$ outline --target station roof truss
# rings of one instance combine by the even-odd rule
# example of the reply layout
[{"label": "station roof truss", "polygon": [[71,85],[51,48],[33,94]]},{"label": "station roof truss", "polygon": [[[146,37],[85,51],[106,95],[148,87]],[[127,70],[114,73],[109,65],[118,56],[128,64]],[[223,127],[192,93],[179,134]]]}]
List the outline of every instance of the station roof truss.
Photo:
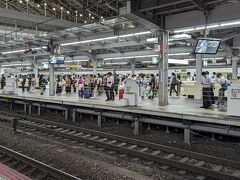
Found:
[{"label": "station roof truss", "polygon": [[126,0],[9,0],[0,2],[0,7],[6,9],[29,13],[32,14],[40,15],[53,18],[53,17],[57,18],[71,21],[76,22],[85,22],[83,21],[91,22],[97,19],[106,18],[118,15],[119,13],[119,8],[123,7],[126,3]]},{"label": "station roof truss", "polygon": [[215,8],[216,6],[232,2],[233,1],[225,0],[177,0],[179,1],[173,0],[143,0],[145,1],[137,0],[131,0],[135,11],[145,14],[151,14],[155,16],[155,17],[164,16],[180,13],[181,13],[194,10],[199,10],[207,12],[208,11]]},{"label": "station roof truss", "polygon": [[[87,5],[85,0],[79,1],[72,0],[68,1],[59,0],[37,1],[28,1],[35,4],[31,10],[21,9],[26,0],[22,0],[22,2],[8,0],[8,8],[6,8],[6,2],[2,2],[0,6],[6,10],[1,12],[7,16],[3,18],[0,11],[0,52],[4,52],[16,50],[21,50],[25,48],[26,43],[32,43],[34,48],[38,48],[37,54],[26,54],[22,52],[5,54],[0,54],[0,65],[15,62],[25,62],[32,61],[34,56],[40,62],[44,62],[48,59],[49,53],[42,47],[46,46],[50,39],[53,39],[55,43],[66,44],[62,46],[62,53],[70,60],[82,60],[86,59],[97,60],[101,59],[107,64],[128,66],[133,62],[139,62],[146,61],[151,63],[151,57],[154,53],[154,43],[147,40],[151,38],[157,38],[158,29],[149,28],[145,26],[141,16],[137,19],[131,18],[132,16],[121,15],[121,10],[126,4],[126,0],[117,0],[117,2],[112,0],[89,0]],[[177,1],[173,0],[132,0],[131,6],[137,7],[134,12],[150,17],[154,16],[155,20],[161,21],[163,17],[195,11],[207,12],[219,6],[233,3],[233,1],[219,0],[181,0]],[[212,59],[217,58],[219,63],[225,63],[227,58],[233,54],[233,38],[240,35],[240,27],[233,27],[235,28],[217,29],[208,32],[210,37],[223,39],[223,43],[218,54]],[[169,54],[177,54],[169,58],[184,59],[194,59],[192,52],[196,38],[203,36],[202,31],[188,33],[192,37],[189,39],[182,39],[169,42],[170,50]],[[82,12],[86,16],[91,15],[98,18],[89,20],[86,24],[83,19],[75,23],[74,16],[75,11]],[[62,21],[59,12],[53,10],[54,7],[60,9],[71,9],[72,15],[65,12]],[[11,14],[11,10],[21,11],[13,18],[6,14]],[[49,10],[47,17],[44,17],[44,3],[46,3]],[[139,56],[144,58],[126,58],[114,59],[114,57],[134,57]],[[133,35],[140,32],[147,32],[151,32],[139,35]],[[29,12],[27,20],[24,15],[28,10]],[[186,52],[190,53],[186,55],[176,55]],[[193,65],[195,61],[189,61],[189,65]],[[43,19],[39,18],[36,14],[41,15]],[[104,15],[104,21],[100,18]],[[175,34],[170,31],[170,35]],[[211,59],[207,55],[205,58]],[[39,4],[40,8],[35,5]]]}]

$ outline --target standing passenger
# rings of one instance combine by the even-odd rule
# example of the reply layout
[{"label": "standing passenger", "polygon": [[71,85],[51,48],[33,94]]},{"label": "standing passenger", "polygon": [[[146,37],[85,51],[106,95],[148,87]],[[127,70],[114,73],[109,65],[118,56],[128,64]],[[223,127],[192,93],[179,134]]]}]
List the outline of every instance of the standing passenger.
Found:
[{"label": "standing passenger", "polygon": [[227,85],[225,77],[220,73],[218,73],[217,76],[216,82],[220,84],[221,85],[221,89],[220,87],[219,92],[218,101],[216,105],[219,107],[221,106],[224,107],[224,100],[225,102],[224,97],[225,92],[227,89]]},{"label": "standing passenger", "polygon": [[84,97],[84,81],[81,75],[78,81],[78,95],[81,99],[82,98]]},{"label": "standing passenger", "polygon": [[202,90],[203,102],[203,106],[199,108],[203,108],[208,109],[211,107],[212,103],[211,96],[210,97],[210,92],[211,82],[210,77],[208,77],[206,72],[202,72],[203,80],[202,78],[202,83],[203,87]]},{"label": "standing passenger", "polygon": [[39,82],[40,91],[40,95],[43,95],[45,91],[45,87],[46,83],[44,82],[47,80],[44,79],[44,75],[40,75]]},{"label": "standing passenger", "polygon": [[212,102],[211,103],[211,104],[215,104],[214,91],[214,79],[210,77],[210,75],[208,71],[206,71],[206,74],[208,78],[209,78],[211,83],[210,88],[210,97]]},{"label": "standing passenger", "polygon": [[177,93],[176,87],[178,84],[178,83],[175,73],[172,73],[172,75],[170,79],[170,96],[172,96],[172,91],[173,89],[176,94],[177,97],[178,95],[178,91]]},{"label": "standing passenger", "polygon": [[6,84],[6,78],[4,74],[2,74],[1,79],[1,89],[4,89],[4,87]]}]

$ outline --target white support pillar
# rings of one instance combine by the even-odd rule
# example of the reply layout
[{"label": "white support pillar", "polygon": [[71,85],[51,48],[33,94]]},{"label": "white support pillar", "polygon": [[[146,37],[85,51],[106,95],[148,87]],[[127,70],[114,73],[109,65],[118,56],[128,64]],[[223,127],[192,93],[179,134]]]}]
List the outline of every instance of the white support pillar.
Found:
[{"label": "white support pillar", "polygon": [[97,75],[97,61],[95,60],[92,61],[93,69],[93,75]]},{"label": "white support pillar", "polygon": [[34,68],[34,72],[35,78],[38,78],[39,71],[38,68],[39,68],[38,64],[36,60],[36,56],[34,55],[33,63],[32,63]]},{"label": "white support pillar", "polygon": [[168,104],[168,48],[169,50],[168,45],[169,34],[168,32],[160,31],[159,34],[158,39],[159,39],[158,41],[161,48],[160,48],[161,50],[159,54],[159,64],[158,68],[159,72],[159,106],[164,106]]},{"label": "white support pillar", "polygon": [[49,96],[54,96],[55,94],[55,88],[54,73],[54,64],[49,64]]},{"label": "white support pillar", "polygon": [[39,68],[38,64],[34,64],[34,70],[35,78],[38,78],[39,73],[39,69],[37,68]]},{"label": "white support pillar", "polygon": [[130,62],[131,66],[131,71],[132,75],[135,74],[135,66],[136,62],[134,61],[132,61]]},{"label": "white support pillar", "polygon": [[202,59],[202,55],[200,54],[196,54],[196,81],[199,83],[201,83],[202,79],[202,68],[203,64]]},{"label": "white support pillar", "polygon": [[237,79],[238,71],[238,62],[239,58],[237,57],[233,57],[232,60],[232,79],[235,80]]}]

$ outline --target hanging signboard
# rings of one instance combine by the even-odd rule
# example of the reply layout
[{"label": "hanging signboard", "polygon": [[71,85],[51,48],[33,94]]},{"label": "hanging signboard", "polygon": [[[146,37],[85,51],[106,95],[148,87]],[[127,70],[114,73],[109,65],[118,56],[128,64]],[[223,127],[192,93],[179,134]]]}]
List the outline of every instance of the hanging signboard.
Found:
[{"label": "hanging signboard", "polygon": [[156,55],[155,57],[152,57],[152,64],[157,64],[158,63],[158,59]]}]

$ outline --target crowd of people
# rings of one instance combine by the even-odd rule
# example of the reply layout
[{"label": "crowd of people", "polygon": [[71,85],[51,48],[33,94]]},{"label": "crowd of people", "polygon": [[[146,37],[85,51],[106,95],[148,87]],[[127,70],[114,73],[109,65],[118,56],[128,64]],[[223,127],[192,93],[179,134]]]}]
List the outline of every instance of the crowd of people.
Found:
[{"label": "crowd of people", "polygon": [[141,91],[141,96],[146,98],[153,99],[157,94],[158,84],[157,77],[152,74],[145,76],[144,74],[134,75],[129,75],[131,74],[121,76],[110,72],[106,74],[97,74],[96,76],[91,74],[87,75],[75,75],[77,74],[69,75],[58,75],[56,79],[56,94],[60,95],[63,93],[70,94],[78,91],[78,96],[81,98],[89,98],[94,97],[98,95],[106,94],[106,101],[115,101],[115,94],[118,94],[118,90],[120,86],[125,86],[127,79],[131,79],[135,80],[139,84]]},{"label": "crowd of people", "polygon": [[[136,82],[139,86],[140,91],[139,93],[142,98],[154,99],[158,95],[159,75],[150,74],[146,75],[145,74],[133,75],[128,74],[126,75],[118,75],[118,74],[110,72],[106,74],[102,74],[92,75],[93,74],[85,75],[80,75],[76,74],[68,75],[57,75],[55,80],[56,94],[59,95],[64,94],[69,95],[73,93],[77,93],[80,98],[87,98],[95,97],[99,95],[106,94],[106,101],[115,101],[115,96],[118,92],[119,87],[124,87],[127,80],[129,79],[136,80]],[[224,94],[227,89],[227,79],[220,73],[214,73],[210,76],[208,71],[202,73],[202,86],[203,104],[202,108],[206,108],[207,109],[212,107],[212,105],[218,106],[224,106]],[[33,75],[20,75],[14,77],[16,81],[16,84],[20,84],[21,89],[22,87],[22,92],[31,92],[35,90],[37,83],[40,90],[40,95],[44,94],[49,81],[48,77],[41,75],[37,78]],[[177,97],[181,94],[182,82],[181,75],[173,73],[172,73],[170,78],[169,76],[170,97],[174,91]],[[193,77],[188,71],[184,80],[189,81],[196,81],[196,76],[194,73]],[[214,88],[216,83],[220,84],[219,94],[217,95],[213,93]],[[3,89],[6,83],[6,78],[4,74],[1,77],[1,89]],[[217,101],[215,104],[215,96],[219,96]]]}]

